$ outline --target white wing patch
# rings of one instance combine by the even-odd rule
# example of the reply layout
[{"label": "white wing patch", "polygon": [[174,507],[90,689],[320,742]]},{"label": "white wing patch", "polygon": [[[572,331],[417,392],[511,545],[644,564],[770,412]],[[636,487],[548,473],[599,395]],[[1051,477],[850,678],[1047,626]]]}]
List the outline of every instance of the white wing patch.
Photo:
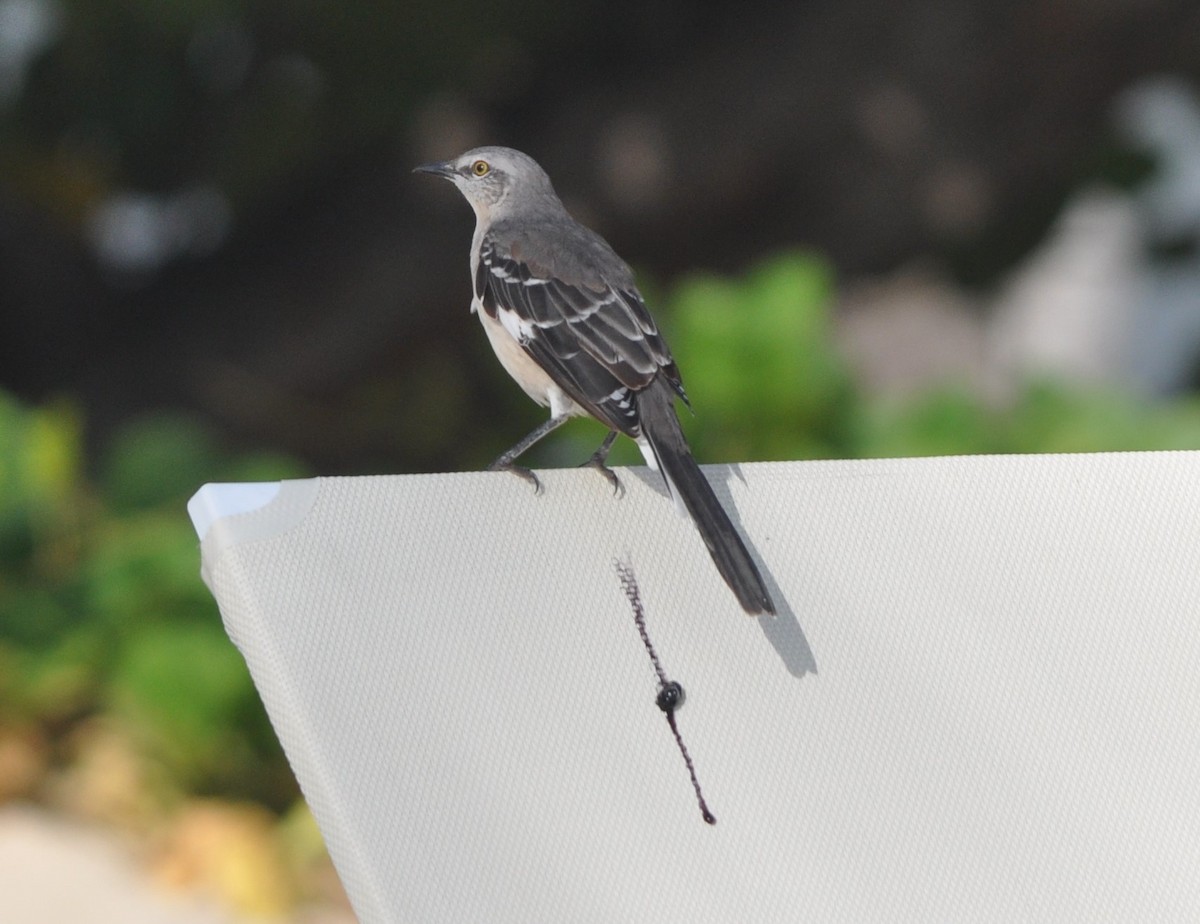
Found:
[{"label": "white wing patch", "polygon": [[515,311],[498,305],[497,310],[497,317],[504,328],[513,339],[521,343],[527,343],[534,335],[537,325],[531,320],[522,318]]},{"label": "white wing patch", "polygon": [[609,394],[605,400],[613,402],[623,411],[628,411],[632,403],[632,393],[628,387],[622,386]]},{"label": "white wing patch", "polygon": [[504,265],[491,263],[491,256],[490,252],[485,260],[490,272],[499,280],[508,283],[519,283],[528,287],[541,286],[549,284],[549,280],[540,278],[533,277],[522,279],[511,274]]}]

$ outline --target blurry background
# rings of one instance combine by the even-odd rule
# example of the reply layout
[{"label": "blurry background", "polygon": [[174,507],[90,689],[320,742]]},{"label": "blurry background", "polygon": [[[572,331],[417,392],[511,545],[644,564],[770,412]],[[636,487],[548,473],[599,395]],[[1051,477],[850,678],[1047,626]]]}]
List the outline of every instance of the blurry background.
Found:
[{"label": "blurry background", "polygon": [[[343,920],[335,881],[243,667],[198,576],[198,552],[182,504],[205,481],[480,468],[543,418],[498,367],[468,310],[471,212],[451,186],[409,171],[481,143],[508,143],[537,157],[576,216],[600,230],[633,265],[678,357],[697,415],[684,421],[702,461],[978,452],[1200,448],[1200,4],[1178,0],[890,0],[728,3],[426,0],[0,0],[0,820],[0,839],[70,838],[79,819],[120,831],[158,881],[219,895],[211,921],[246,912]],[[536,451],[534,465],[576,464],[604,434],[598,425],[578,422]]]}]

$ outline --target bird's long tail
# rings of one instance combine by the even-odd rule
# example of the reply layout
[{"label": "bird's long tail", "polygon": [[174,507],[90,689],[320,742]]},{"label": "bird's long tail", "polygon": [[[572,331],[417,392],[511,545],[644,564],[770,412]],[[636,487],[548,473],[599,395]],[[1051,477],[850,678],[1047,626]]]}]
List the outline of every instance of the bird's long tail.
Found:
[{"label": "bird's long tail", "polygon": [[665,382],[657,381],[638,394],[638,407],[643,435],[650,446],[676,503],[681,501],[700,533],[718,570],[748,614],[775,613],[774,605],[755,563],[692,455],[675,412],[673,394]]}]

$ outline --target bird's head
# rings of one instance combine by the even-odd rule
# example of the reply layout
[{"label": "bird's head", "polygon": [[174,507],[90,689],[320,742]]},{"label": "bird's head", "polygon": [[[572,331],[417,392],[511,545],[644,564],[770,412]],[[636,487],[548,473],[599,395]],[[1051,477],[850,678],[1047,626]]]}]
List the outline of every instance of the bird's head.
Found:
[{"label": "bird's head", "polygon": [[501,208],[515,208],[535,203],[548,195],[558,202],[549,179],[543,169],[529,156],[510,148],[495,146],[473,148],[451,160],[417,166],[415,171],[444,177],[454,183],[472,206],[479,217],[492,216]]}]

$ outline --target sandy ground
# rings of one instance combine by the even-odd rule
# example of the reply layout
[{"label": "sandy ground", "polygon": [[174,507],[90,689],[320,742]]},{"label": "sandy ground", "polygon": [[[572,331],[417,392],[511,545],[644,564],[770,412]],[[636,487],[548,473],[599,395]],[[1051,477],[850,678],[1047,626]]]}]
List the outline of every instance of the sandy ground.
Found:
[{"label": "sandy ground", "polygon": [[[150,879],[131,850],[116,834],[65,820],[39,809],[21,806],[0,807],[0,920],[9,924],[250,924],[263,924],[263,918],[242,918],[213,900],[201,896],[169,892]],[[341,909],[311,909],[286,919],[286,924],[354,924],[354,917]]]}]

